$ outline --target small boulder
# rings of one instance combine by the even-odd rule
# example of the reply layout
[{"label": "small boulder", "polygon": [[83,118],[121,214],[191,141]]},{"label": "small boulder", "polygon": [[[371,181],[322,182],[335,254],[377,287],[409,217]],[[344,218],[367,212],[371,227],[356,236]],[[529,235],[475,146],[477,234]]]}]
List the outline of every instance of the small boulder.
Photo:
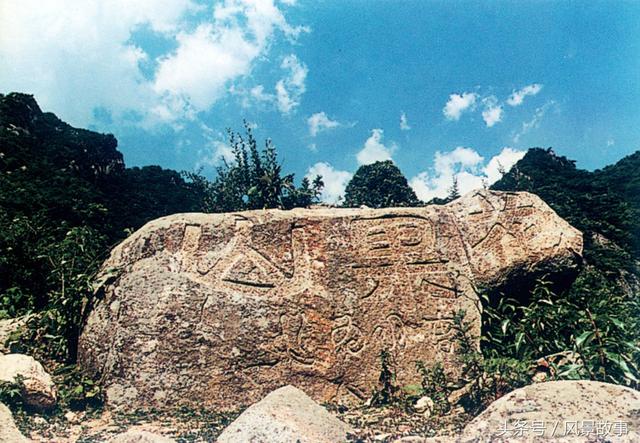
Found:
[{"label": "small boulder", "polygon": [[348,433],[353,432],[351,427],[339,420],[322,407],[317,404],[301,390],[289,385],[275,390],[258,402],[248,408],[232,423],[227,427],[219,437],[217,441],[221,443],[254,442],[293,443],[332,443],[346,441]]},{"label": "small boulder", "polygon": [[414,406],[417,412],[421,413],[426,416],[430,416],[435,406],[433,400],[428,396],[424,396],[417,400]]},{"label": "small boulder", "polygon": [[142,430],[130,429],[125,432],[115,435],[108,440],[108,443],[175,443],[175,440],[158,434]]},{"label": "small boulder", "polygon": [[57,393],[55,385],[51,377],[45,370],[41,364],[33,358],[29,356],[21,354],[7,354],[5,355],[0,355],[0,381],[9,382],[16,382],[21,376],[22,380],[22,399],[26,405],[38,409],[49,409],[56,405],[57,397]]},{"label": "small boulder", "polygon": [[465,427],[461,441],[468,442],[508,442],[519,443],[551,438],[555,441],[588,442],[597,441],[640,442],[640,392],[622,386],[593,381],[553,381],[530,385],[516,390],[492,403],[489,407]]},{"label": "small boulder", "polygon": [[4,404],[0,403],[0,442],[7,443],[28,443],[30,440],[23,436],[15,424],[11,411],[7,408]]}]

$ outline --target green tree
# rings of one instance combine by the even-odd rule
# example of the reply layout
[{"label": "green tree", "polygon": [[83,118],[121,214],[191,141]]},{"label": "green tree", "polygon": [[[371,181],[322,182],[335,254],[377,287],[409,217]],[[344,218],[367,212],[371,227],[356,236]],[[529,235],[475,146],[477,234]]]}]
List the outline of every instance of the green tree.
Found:
[{"label": "green tree", "polygon": [[414,191],[410,188],[406,179],[398,168],[388,159],[387,161],[379,161],[371,164],[360,166],[346,187],[344,202],[344,207],[357,207],[364,205],[373,208],[417,206],[421,204]]},{"label": "green tree", "polygon": [[202,197],[202,203],[200,209],[204,212],[227,212],[269,208],[290,209],[294,207],[305,207],[317,201],[324,184],[320,176],[316,176],[312,181],[307,178],[303,179],[299,188],[294,185],[294,174],[282,174],[282,166],[278,160],[275,146],[270,139],[266,139],[264,148],[260,151],[250,126],[244,122],[245,134],[228,130],[228,140],[233,156],[232,160],[221,159],[222,164],[216,170],[216,178],[211,182],[198,172],[189,172],[184,174]]},{"label": "green tree", "polygon": [[448,201],[452,201],[460,197],[460,195],[457,176],[454,175],[452,179],[452,185],[449,190],[448,193],[447,199]]}]

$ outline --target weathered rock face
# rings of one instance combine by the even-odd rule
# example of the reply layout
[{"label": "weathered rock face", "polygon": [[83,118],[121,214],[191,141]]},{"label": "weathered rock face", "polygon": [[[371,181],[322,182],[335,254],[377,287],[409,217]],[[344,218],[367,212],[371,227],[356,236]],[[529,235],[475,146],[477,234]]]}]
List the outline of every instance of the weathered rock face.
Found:
[{"label": "weathered rock face", "polygon": [[119,434],[109,439],[107,443],[176,443],[176,441],[170,438],[157,434],[142,430],[130,429],[127,431]]},{"label": "weathered rock face", "polygon": [[353,431],[351,427],[337,419],[326,410],[317,404],[302,391],[292,386],[286,386],[278,389],[247,409],[232,423],[227,427],[217,439],[218,443],[255,442],[303,443],[331,443],[347,441],[347,435]]},{"label": "weathered rock face", "polygon": [[448,370],[456,371],[450,326],[454,312],[464,309],[477,334],[480,326],[480,307],[475,287],[498,284],[513,271],[541,266],[560,268],[572,265],[582,250],[582,236],[534,195],[484,191],[472,193],[446,206],[378,210],[368,209],[267,210],[230,214],[180,214],[152,221],[118,246],[104,266],[104,278],[117,267],[117,276],[104,286],[104,297],[91,314],[80,340],[79,362],[86,369],[102,376],[110,405],[170,408],[182,403],[228,410],[253,403],[277,387],[293,383],[317,401],[361,402],[376,385],[380,371],[380,351],[391,352],[400,384],[416,383],[415,361],[442,360]]},{"label": "weathered rock face", "polygon": [[0,354],[6,354],[10,353],[10,347],[7,343],[8,341],[15,332],[21,328],[26,324],[30,317],[28,314],[24,316],[10,319],[0,320]]},{"label": "weathered rock face", "polygon": [[501,442],[520,443],[536,441],[570,441],[574,443],[602,441],[623,442],[640,442],[640,392],[623,386],[593,381],[556,381],[530,385],[516,390],[494,402],[466,427],[459,442]]},{"label": "weathered rock face", "polygon": [[0,442],[7,443],[27,443],[31,441],[23,436],[15,423],[11,412],[4,404],[0,403]]}]

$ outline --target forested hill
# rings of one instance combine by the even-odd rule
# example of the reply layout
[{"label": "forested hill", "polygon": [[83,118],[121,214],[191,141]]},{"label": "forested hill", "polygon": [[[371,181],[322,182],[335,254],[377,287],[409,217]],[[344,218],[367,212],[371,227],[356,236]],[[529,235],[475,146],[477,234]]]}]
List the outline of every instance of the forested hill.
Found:
[{"label": "forested hill", "polygon": [[[32,96],[18,93],[0,96],[0,318],[39,312],[22,343],[41,348],[39,352],[58,358],[74,360],[77,337],[93,293],[92,284],[95,273],[113,245],[149,220],[173,213],[197,211],[207,207],[206,200],[239,203],[232,211],[249,208],[306,206],[318,196],[321,183],[294,188],[292,175],[282,176],[274,149],[270,144],[260,154],[250,133],[248,149],[241,138],[233,138],[239,164],[218,170],[219,179],[211,183],[192,173],[191,182],[184,180],[178,172],[154,166],[126,168],[114,137],[71,127],[50,113],[43,113]],[[583,272],[567,295],[558,295],[568,300],[597,299],[617,313],[631,311],[627,304],[611,305],[611,298],[621,283],[620,270],[628,271],[622,278],[637,289],[636,279],[626,277],[638,274],[636,265],[640,246],[640,153],[633,154],[614,165],[592,172],[576,169],[574,162],[547,150],[537,148],[532,150],[492,188],[500,190],[525,190],[539,195],[563,217],[585,233],[585,258],[590,267]],[[399,178],[379,191],[394,195],[399,193],[392,186],[407,186],[398,169]],[[558,348],[557,341],[541,334],[538,340],[553,343]],[[574,311],[582,301],[571,301]],[[228,209],[215,203],[212,210]],[[565,342],[571,334],[562,335]]]},{"label": "forested hill", "polygon": [[[576,168],[574,161],[557,155],[550,149],[533,148],[499,181],[493,185],[491,189],[502,190],[527,191],[537,194],[561,216],[585,233],[585,244],[587,254],[599,246],[608,245],[608,249],[619,248],[638,259],[640,254],[640,151],[626,157],[613,165],[591,172]],[[629,265],[629,261],[620,264]]]},{"label": "forested hill", "polygon": [[[74,251],[60,251],[59,247],[64,239],[73,239],[75,243],[94,253],[95,260],[101,260],[110,246],[124,238],[129,230],[138,228],[147,221],[167,214],[197,210],[200,199],[178,172],[154,166],[139,168],[126,168],[114,136],[71,127],[51,113],[43,113],[32,96],[17,93],[0,96],[0,314],[11,315],[45,307],[50,290],[56,283],[52,281],[52,263],[63,255],[74,255]],[[87,270],[93,266],[87,262]]]}]

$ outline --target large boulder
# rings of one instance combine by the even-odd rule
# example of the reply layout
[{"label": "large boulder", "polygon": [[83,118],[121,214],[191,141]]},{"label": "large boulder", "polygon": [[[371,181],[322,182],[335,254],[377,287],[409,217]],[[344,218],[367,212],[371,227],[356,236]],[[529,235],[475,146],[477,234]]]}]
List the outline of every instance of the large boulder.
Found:
[{"label": "large boulder", "polygon": [[4,404],[0,403],[0,442],[5,443],[27,443],[31,441],[22,435],[22,434],[15,424],[12,413]]},{"label": "large boulder", "polygon": [[216,441],[220,443],[257,442],[292,443],[331,443],[347,441],[347,435],[353,431],[349,426],[339,420],[317,404],[302,391],[292,386],[286,386],[276,390],[257,403],[251,406],[223,431]]},{"label": "large boulder", "polygon": [[22,398],[25,404],[31,407],[42,410],[52,408],[57,403],[57,391],[51,376],[45,370],[42,365],[31,356],[20,354],[7,354],[5,355],[0,355],[0,381],[8,382],[12,383],[17,382],[21,379]]},{"label": "large boulder", "polygon": [[530,385],[516,390],[494,402],[468,425],[459,441],[465,442],[503,442],[520,443],[547,439],[555,441],[585,442],[608,441],[619,443],[640,441],[640,392],[626,387],[593,381],[555,381]]},{"label": "large boulder", "polygon": [[451,326],[454,313],[464,309],[475,334],[479,334],[481,310],[477,288],[500,285],[523,270],[561,270],[574,265],[582,250],[582,235],[562,219],[534,194],[478,191],[445,206],[384,209],[297,209],[289,211],[271,210],[224,214],[178,214],[150,222],[113,250],[102,271],[102,298],[93,309],[79,341],[79,364],[89,372],[101,376],[110,406],[171,408],[182,404],[232,410],[253,403],[271,391],[288,383],[298,386],[319,402],[361,403],[371,394],[379,379],[381,350],[388,350],[397,371],[397,382],[404,385],[419,382],[414,362],[442,360],[447,371],[457,372]]}]

